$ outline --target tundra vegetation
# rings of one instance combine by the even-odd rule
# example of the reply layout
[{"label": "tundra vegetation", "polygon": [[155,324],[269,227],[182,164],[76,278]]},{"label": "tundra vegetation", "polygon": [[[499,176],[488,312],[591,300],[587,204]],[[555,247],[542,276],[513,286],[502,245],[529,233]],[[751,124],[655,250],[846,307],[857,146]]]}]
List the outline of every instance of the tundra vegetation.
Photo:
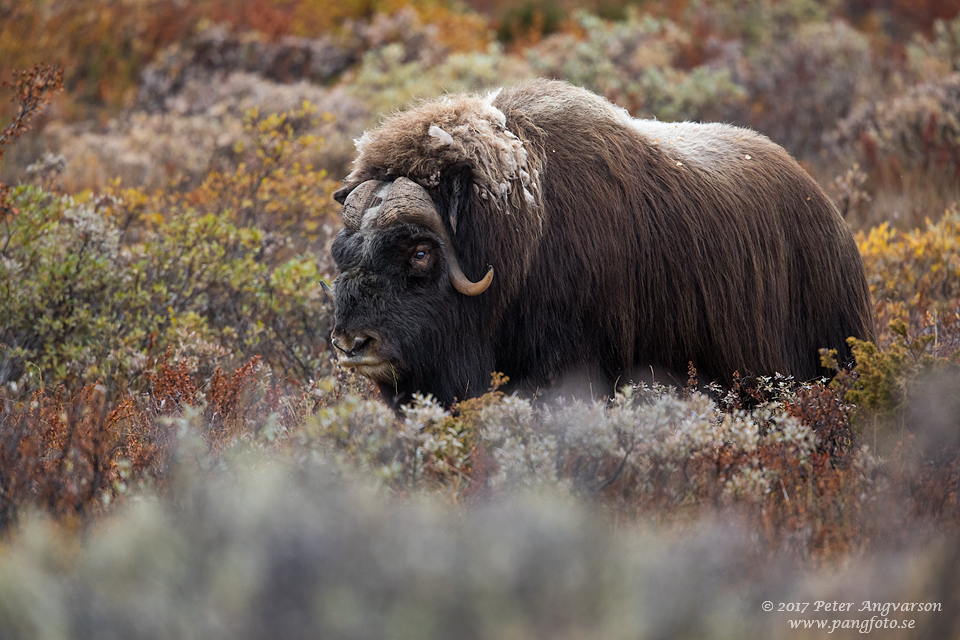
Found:
[{"label": "tundra vegetation", "polygon": [[[820,637],[790,630],[788,618],[827,619],[819,613],[764,612],[761,603],[856,602],[843,619],[868,619],[878,613],[862,602],[941,602],[943,610],[886,616],[916,622],[914,630],[882,630],[886,637],[957,638],[960,628],[960,204],[960,10],[954,3],[781,0],[622,3],[504,2],[269,0],[0,2],[0,395],[0,636],[15,638],[151,637],[555,638]],[[450,91],[472,91],[537,76],[568,80],[602,94],[639,117],[724,121],[755,128],[784,146],[828,192],[854,231],[876,311],[876,342],[851,341],[856,364],[829,380],[737,379],[726,389],[684,386],[624,385],[615,396],[536,402],[504,392],[508,381],[491,371],[489,392],[449,407],[419,395],[397,415],[366,381],[334,367],[329,344],[332,308],[318,281],[335,276],[330,247],[343,222],[334,195],[353,155],[352,141],[391,110]],[[837,367],[836,354],[823,352],[823,366]]]}]

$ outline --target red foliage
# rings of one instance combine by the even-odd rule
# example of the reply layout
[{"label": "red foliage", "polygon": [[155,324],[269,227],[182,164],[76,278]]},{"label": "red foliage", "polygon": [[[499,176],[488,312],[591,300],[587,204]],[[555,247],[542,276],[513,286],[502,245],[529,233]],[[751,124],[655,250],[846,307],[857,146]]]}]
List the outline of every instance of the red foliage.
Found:
[{"label": "red foliage", "polygon": [[262,368],[259,356],[255,356],[239,368],[231,375],[226,375],[218,368],[211,379],[206,393],[207,399],[207,407],[208,441],[212,447],[222,447],[236,436],[243,427],[242,410],[244,408],[243,395],[251,387],[256,375]]},{"label": "red foliage", "polygon": [[843,461],[851,449],[853,434],[850,424],[851,406],[843,401],[843,393],[820,384],[801,388],[796,392],[795,399],[787,404],[788,412],[813,430],[818,437],[817,448],[818,452],[827,454],[838,462]]},{"label": "red foliage", "polygon": [[282,2],[275,0],[208,0],[204,13],[214,22],[228,24],[236,32],[256,31],[271,39],[275,39],[292,33],[297,10],[300,2],[293,0]]},{"label": "red foliage", "polygon": [[882,27],[887,35],[902,42],[907,41],[915,33],[919,32],[929,35],[932,31],[933,24],[937,19],[950,20],[960,14],[960,7],[955,0],[845,0],[841,12],[843,16],[848,18],[860,27],[867,27],[872,23],[877,21],[879,16],[883,16]]},{"label": "red foliage", "polygon": [[27,406],[6,414],[0,424],[0,531],[15,521],[17,509],[27,504],[34,504],[57,516],[85,516],[99,507],[101,494],[108,493],[118,476],[115,453],[119,435],[113,427],[119,419],[118,411],[111,410],[107,390],[101,385],[91,385],[71,393],[62,388],[49,392],[44,391],[34,394]]},{"label": "red foliage", "polygon": [[205,394],[198,392],[200,373],[183,362],[170,362],[170,351],[148,377],[148,394],[121,396],[99,384],[87,386],[73,392],[64,387],[39,391],[23,404],[6,400],[0,424],[0,533],[16,522],[19,511],[28,506],[41,509],[58,518],[82,521],[104,510],[106,504],[125,493],[127,484],[146,481],[162,485],[169,474],[170,461],[177,444],[176,424],[171,420],[181,415],[185,406],[204,407],[201,433],[212,452],[222,451],[229,443],[257,423],[273,408],[257,405],[248,418],[243,412],[255,407],[244,397],[262,366],[257,356],[229,375],[218,369],[209,381]]},{"label": "red foliage", "polygon": [[164,361],[158,365],[156,373],[148,373],[147,377],[151,384],[151,394],[153,402],[153,410],[158,414],[169,415],[175,413],[185,403],[191,405],[195,405],[197,390],[196,383],[189,366],[183,361],[171,364],[170,360],[171,348],[168,347]]}]

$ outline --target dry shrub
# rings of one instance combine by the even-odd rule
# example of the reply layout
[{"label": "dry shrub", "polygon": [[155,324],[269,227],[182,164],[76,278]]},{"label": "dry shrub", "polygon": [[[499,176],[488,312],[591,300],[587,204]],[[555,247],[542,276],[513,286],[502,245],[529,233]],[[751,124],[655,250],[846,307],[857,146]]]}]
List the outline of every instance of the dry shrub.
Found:
[{"label": "dry shrub", "polygon": [[[686,529],[631,522],[582,501],[559,498],[555,492],[514,495],[457,509],[437,500],[400,500],[375,494],[364,481],[330,472],[328,464],[260,464],[236,459],[199,476],[173,494],[131,504],[75,545],[47,522],[33,520],[0,552],[0,624],[10,637],[155,637],[202,638],[349,637],[365,640],[407,633],[420,639],[505,637],[517,639],[699,638],[862,637],[857,629],[802,635],[785,632],[790,618],[812,622],[916,619],[916,628],[882,634],[886,638],[952,638],[957,634],[960,554],[955,533],[949,533],[928,544],[917,535],[908,549],[892,549],[879,541],[880,553],[855,553],[838,562],[795,565],[756,553],[755,531],[720,518],[704,518]],[[879,603],[943,603],[933,614],[855,612],[828,617],[813,611],[815,601],[860,602]],[[812,603],[806,615],[763,611],[763,601]]]},{"label": "dry shrub", "polygon": [[[11,101],[17,106],[13,119],[0,134],[0,162],[3,158],[6,145],[10,145],[26,131],[30,130],[30,121],[43,109],[51,94],[63,89],[63,70],[57,65],[38,64],[29,70],[17,70],[13,72],[15,80],[11,82],[4,81],[3,85],[12,87],[16,92]],[[10,215],[18,215],[18,211],[9,201],[9,186],[0,181],[0,222],[8,223]]]},{"label": "dry shrub", "polygon": [[854,458],[864,468],[873,472],[861,474],[859,488],[851,487],[850,491],[863,491],[858,500],[852,500],[866,546],[882,541],[886,544],[909,545],[917,534],[954,527],[960,522],[960,358],[960,316],[955,311],[946,322],[928,315],[929,324],[914,334],[903,319],[892,320],[881,339],[887,345],[882,347],[850,338],[857,364],[853,371],[841,371],[831,384],[837,394],[857,409],[852,421],[852,441],[861,447]]},{"label": "dry shrub", "polygon": [[[103,188],[112,177],[123,175],[128,184],[146,184],[155,189],[182,170],[200,174],[212,155],[229,149],[236,140],[242,112],[253,106],[283,111],[308,99],[336,112],[343,124],[324,130],[338,151],[325,159],[326,167],[341,173],[352,156],[352,142],[371,118],[365,106],[339,92],[327,98],[328,91],[307,82],[331,84],[360,60],[363,53],[398,41],[419,57],[427,54],[434,63],[450,53],[480,49],[489,40],[481,18],[447,4],[428,1],[404,7],[390,1],[376,7],[327,2],[255,0],[236,2],[209,0],[185,4],[171,0],[131,3],[112,0],[83,0],[49,11],[33,3],[16,3],[9,9],[0,5],[0,80],[7,71],[2,64],[27,65],[38,59],[60,60],[68,72],[65,82],[68,89],[49,137],[33,139],[12,159],[19,170],[34,161],[48,146],[60,147],[68,162],[65,179],[67,189]],[[345,10],[332,29],[313,29],[298,23],[303,16],[330,16]],[[200,110],[187,118],[130,112],[132,106],[156,111],[159,106],[181,112],[185,102],[188,109]],[[276,95],[301,94],[293,104],[275,105]]]},{"label": "dry shrub", "polygon": [[[186,181],[194,187],[211,171],[231,173],[243,159],[234,150],[238,143],[253,144],[245,116],[253,110],[264,117],[301,111],[308,102],[317,113],[310,130],[299,129],[296,134],[313,136],[324,143],[302,151],[297,161],[319,170],[343,173],[354,153],[352,140],[361,133],[370,116],[367,106],[341,89],[328,89],[303,82],[281,84],[252,73],[208,71],[187,78],[179,89],[167,91],[163,83],[151,75],[141,87],[162,93],[160,98],[144,96],[144,108],[154,106],[153,111],[137,110],[120,115],[105,127],[85,123],[70,125],[57,123],[47,127],[43,136],[66,160],[62,178],[63,188],[69,192],[91,189],[104,192],[116,178],[128,187],[140,187],[147,191],[166,190],[172,182]],[[175,59],[169,66],[158,64],[150,69],[163,78],[179,68]]]},{"label": "dry shrub", "polygon": [[738,67],[735,77],[744,87],[747,95],[746,111],[739,114],[736,119],[766,134],[801,159],[817,158],[824,133],[830,130],[876,87],[869,86],[872,79],[876,83],[869,44],[865,36],[841,21],[805,24],[787,34],[784,41],[751,51]]},{"label": "dry shrub", "polygon": [[960,199],[960,117],[960,74],[954,72],[935,81],[917,85],[892,98],[864,103],[838,124],[830,139],[834,153],[849,163],[857,163],[868,176],[864,189],[872,196],[873,203],[868,218],[857,220],[858,224],[875,224],[887,220],[903,229],[919,224],[930,211],[942,211]]},{"label": "dry shrub", "polygon": [[[768,435],[758,440],[755,448],[742,448],[731,442],[697,451],[683,469],[684,482],[693,483],[696,499],[700,505],[688,517],[702,517],[716,506],[731,508],[750,523],[751,528],[762,534],[760,547],[781,556],[787,554],[796,558],[833,558],[864,548],[861,496],[866,469],[855,459],[850,418],[851,407],[834,390],[819,384],[800,386],[774,400],[772,405],[761,405],[749,413],[734,409],[733,418],[752,414],[760,419],[749,425]],[[673,518],[678,505],[660,491],[654,491],[652,501],[641,505],[641,512],[651,510],[662,517]],[[779,427],[776,411],[795,419],[800,427],[813,433],[806,446],[788,436],[789,422]]]},{"label": "dry shrub", "polygon": [[177,433],[171,421],[162,420],[172,412],[170,407],[157,411],[140,398],[126,397],[119,402],[113,414],[116,419],[110,424],[118,443],[114,450],[114,463],[122,472],[122,481],[115,484],[116,493],[108,497],[123,497],[134,489],[141,491],[146,487],[161,489],[168,475],[171,456],[176,447]]},{"label": "dry shrub", "polygon": [[234,440],[248,428],[246,411],[250,410],[248,392],[264,385],[259,375],[263,370],[260,358],[256,356],[227,376],[219,367],[210,380],[205,392],[206,406],[205,420],[209,426],[207,438],[212,448],[221,450]]},{"label": "dry shrub", "polygon": [[917,33],[928,33],[932,31],[936,22],[956,17],[960,8],[950,0],[912,0],[908,2],[877,2],[873,0],[845,0],[841,5],[849,18],[869,33],[889,39],[891,48],[895,50],[897,44],[901,45]]},{"label": "dry shrub", "polygon": [[[114,110],[130,102],[135,94],[141,68],[160,47],[186,36],[198,14],[190,2],[185,5],[175,0],[155,0],[133,3],[110,0],[79,0],[65,3],[3,1],[0,5],[0,75],[15,67],[30,67],[39,60],[56,60],[66,71],[63,82],[68,94],[59,106],[66,116],[87,117],[90,109],[107,106]],[[0,106],[0,114],[7,114],[4,106]]]},{"label": "dry shrub", "polygon": [[770,636],[752,630],[762,617],[740,594],[744,575],[762,572],[746,548],[746,534],[710,528],[678,538],[666,532],[613,529],[597,511],[573,501],[531,496],[491,502],[474,509],[452,509],[435,501],[385,500],[352,478],[334,479],[322,465],[233,465],[204,475],[169,499],[147,500],[123,510],[61,564],[48,527],[36,521],[0,560],[0,624],[15,637],[36,637],[52,627],[78,637],[172,636],[186,639],[348,637],[364,640],[408,634],[423,640],[446,638],[483,639],[732,637],[748,639]]},{"label": "dry shrub", "polygon": [[[759,394],[771,398],[751,409],[724,409],[698,391],[689,392],[685,400],[662,388],[627,388],[608,404],[575,402],[536,407],[518,398],[485,397],[475,425],[485,456],[473,456],[480,473],[473,481],[487,484],[485,492],[513,487],[567,487],[579,495],[592,496],[621,514],[684,523],[730,508],[750,518],[766,537],[760,547],[790,552],[799,557],[832,556],[860,545],[860,531],[847,520],[859,499],[853,490],[864,470],[852,461],[848,408],[831,389],[818,385],[795,388],[787,381],[761,381]],[[722,402],[728,406],[739,403],[738,393],[730,393]]]},{"label": "dry shrub", "polygon": [[[102,387],[89,387],[70,397],[62,391],[35,395],[31,406],[8,404],[3,426],[4,525],[8,527],[27,504],[81,522],[144,481],[163,491],[169,484],[183,438],[194,432],[212,459],[241,442],[288,457],[371,478],[394,495],[433,494],[455,502],[485,500],[522,487],[566,491],[598,502],[614,514],[684,527],[719,514],[736,514],[761,536],[754,540],[756,552],[826,560],[872,549],[880,543],[906,542],[918,526],[945,526],[958,521],[958,448],[945,446],[935,431],[911,428],[887,447],[865,449],[865,428],[852,422],[853,406],[843,399],[846,388],[761,381],[760,392],[767,400],[749,409],[722,409],[737,401],[731,394],[719,404],[694,390],[684,399],[664,389],[635,388],[609,402],[539,405],[495,391],[463,403],[452,414],[430,398],[416,397],[400,417],[380,402],[339,390],[331,379],[296,395],[268,393],[256,358],[232,373],[203,373],[168,352],[155,366],[148,395],[125,398],[113,408]],[[960,436],[960,406],[940,421]],[[927,425],[932,424],[930,414],[914,414]]]},{"label": "dry shrub", "polygon": [[[393,32],[392,37],[408,38],[420,29],[419,25],[431,25],[430,30],[435,32],[435,36],[448,50],[461,52],[481,49],[489,43],[485,19],[455,3],[444,0],[352,0],[336,2],[329,0],[301,0],[295,3],[293,33],[300,36],[315,37],[333,31],[362,33],[366,22],[375,22],[383,18],[390,20],[402,14],[407,14],[400,20],[408,22],[411,16],[417,25],[413,30],[398,29]],[[377,46],[376,40],[370,40],[371,45]],[[380,46],[386,42],[380,39]]]},{"label": "dry shrub", "polygon": [[940,219],[909,231],[900,231],[885,223],[856,235],[877,312],[878,344],[850,339],[857,364],[852,372],[840,372],[832,384],[845,401],[857,406],[854,440],[869,445],[882,466],[872,490],[885,499],[872,501],[873,521],[886,520],[897,526],[874,528],[873,534],[903,540],[896,527],[910,531],[922,526],[953,526],[960,516],[957,486],[960,457],[960,406],[955,405],[960,393],[960,240],[957,207],[950,207]]},{"label": "dry shrub", "polygon": [[301,3],[275,0],[203,0],[195,3],[199,12],[209,21],[230,26],[230,30],[236,32],[255,32],[270,40],[276,40],[293,33],[297,22],[297,9]]},{"label": "dry shrub", "polygon": [[460,53],[484,50],[490,43],[490,32],[485,18],[469,10],[464,10],[463,6],[455,2],[426,0],[384,0],[384,6],[377,10],[388,15],[397,15],[412,8],[416,13],[419,23],[436,29],[436,36],[443,45],[453,52]]},{"label": "dry shrub", "polygon": [[300,418],[295,412],[279,409],[275,400],[250,391],[265,387],[264,368],[256,356],[229,374],[217,368],[211,377],[168,350],[148,376],[149,386],[144,394],[121,394],[98,383],[71,390],[63,386],[36,391],[24,401],[2,394],[3,412],[0,421],[0,534],[16,523],[19,513],[28,508],[40,509],[57,518],[81,524],[104,512],[111,503],[126,496],[133,487],[141,491],[144,484],[162,491],[169,482],[173,460],[184,437],[182,419],[194,415],[193,427],[213,457],[242,439],[260,435],[274,412],[276,421],[293,425]]},{"label": "dry shrub", "polygon": [[197,385],[189,365],[186,360],[171,361],[172,348],[168,347],[163,359],[156,367],[156,372],[149,372],[147,376],[150,382],[150,393],[154,411],[161,415],[179,411],[184,404],[191,405],[197,403]]},{"label": "dry shrub", "polygon": [[0,530],[4,530],[16,521],[17,511],[28,505],[37,506],[58,517],[83,518],[97,512],[101,507],[104,497],[114,492],[115,484],[122,476],[114,454],[120,437],[116,427],[125,412],[112,409],[107,389],[101,385],[90,385],[72,392],[62,388],[34,393],[27,404],[19,406],[8,401],[0,426]]},{"label": "dry shrub", "polygon": [[[761,535],[755,540],[758,553],[826,561],[892,544],[908,544],[914,531],[954,522],[960,515],[956,487],[960,448],[949,443],[960,439],[960,407],[933,416],[916,412],[908,430],[878,440],[872,426],[878,409],[863,399],[859,409],[851,400],[871,382],[870,361],[864,358],[860,374],[841,373],[831,387],[823,383],[799,385],[788,380],[749,380],[715,400],[692,388],[682,396],[664,388],[629,387],[609,401],[536,403],[495,390],[445,411],[431,397],[416,397],[398,418],[381,402],[327,389],[308,412],[297,438],[297,457],[332,462],[338,468],[354,469],[399,496],[418,490],[457,501],[484,501],[518,489],[565,491],[599,503],[618,517],[651,519],[669,526],[688,526],[720,514],[735,514]],[[935,404],[917,399],[920,386],[910,386],[912,394],[899,410],[903,413]]]},{"label": "dry shrub", "polygon": [[[760,534],[757,550],[802,559],[829,560],[889,543],[906,544],[918,528],[943,526],[960,518],[956,472],[960,463],[960,406],[945,412],[937,421],[920,412],[906,437],[878,446],[866,421],[870,416],[851,403],[849,393],[857,378],[847,373],[833,386],[760,380],[752,389],[752,408],[742,409],[742,395],[731,391],[717,404],[694,390],[684,399],[662,390],[639,388],[608,403],[575,403],[535,408],[523,399],[488,396],[475,400],[480,413],[463,417],[479,448],[471,453],[472,484],[466,495],[488,495],[513,487],[567,488],[577,494],[599,500],[617,513],[669,523],[691,524],[719,513],[736,513]],[[929,401],[909,405],[935,406]]]},{"label": "dry shrub", "polygon": [[[192,209],[199,213],[230,212],[230,218],[240,226],[256,227],[279,238],[290,238],[298,253],[308,249],[323,250],[333,234],[332,228],[338,224],[339,208],[332,196],[338,184],[329,178],[326,170],[315,168],[308,159],[323,143],[323,139],[313,133],[324,119],[333,119],[329,114],[319,114],[316,108],[306,102],[297,109],[282,113],[261,114],[255,108],[244,116],[244,130],[247,146],[242,139],[233,147],[236,158],[235,168],[224,172],[210,171],[198,187],[182,194],[174,192],[168,201],[171,206]],[[275,256],[275,260],[287,257],[292,253],[288,251]]]},{"label": "dry shrub", "polygon": [[[483,19],[453,3],[424,0],[410,3],[393,0],[334,2],[327,0],[296,0],[280,2],[273,0],[202,0],[186,3],[175,0],[153,0],[133,3],[114,0],[81,0],[65,3],[3,1],[0,6],[0,78],[12,68],[32,66],[38,60],[58,60],[67,71],[65,80],[68,96],[61,107],[71,119],[89,117],[95,109],[106,107],[112,114],[134,102],[142,70],[168,45],[186,40],[202,25],[221,24],[231,33],[254,33],[267,42],[277,42],[292,36],[320,37],[361,28],[375,15],[412,11],[421,23],[435,25],[437,37],[452,51],[481,49],[489,40]],[[283,55],[276,58],[283,67]],[[7,114],[0,106],[0,115]]]},{"label": "dry shrub", "polygon": [[[226,372],[218,365],[211,375],[206,364],[193,358],[182,358],[168,349],[154,371],[149,374],[150,385],[147,393],[142,397],[149,399],[143,411],[154,418],[149,437],[160,438],[156,443],[161,458],[169,458],[170,448],[177,443],[177,434],[170,430],[171,421],[193,414],[195,428],[210,452],[217,455],[239,440],[259,435],[267,426],[271,415],[287,424],[296,424],[303,412],[295,406],[285,408],[281,406],[279,389],[284,385],[270,383],[268,373],[259,356],[255,356],[231,372]],[[302,399],[309,394],[287,391],[288,397]],[[166,461],[162,459],[159,468],[166,467]]]}]

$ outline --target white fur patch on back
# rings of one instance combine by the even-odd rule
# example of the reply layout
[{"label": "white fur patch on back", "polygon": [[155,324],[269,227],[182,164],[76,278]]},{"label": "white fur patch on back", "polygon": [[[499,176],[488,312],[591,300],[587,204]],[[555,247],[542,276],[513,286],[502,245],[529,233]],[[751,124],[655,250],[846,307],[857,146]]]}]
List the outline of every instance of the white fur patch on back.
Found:
[{"label": "white fur patch on back", "polygon": [[753,132],[730,125],[715,123],[700,124],[691,122],[671,123],[654,120],[632,118],[627,111],[621,108],[620,113],[622,122],[638,133],[650,144],[658,147],[669,157],[684,165],[697,167],[708,170],[717,170],[748,159],[740,151],[739,140],[757,137]]}]

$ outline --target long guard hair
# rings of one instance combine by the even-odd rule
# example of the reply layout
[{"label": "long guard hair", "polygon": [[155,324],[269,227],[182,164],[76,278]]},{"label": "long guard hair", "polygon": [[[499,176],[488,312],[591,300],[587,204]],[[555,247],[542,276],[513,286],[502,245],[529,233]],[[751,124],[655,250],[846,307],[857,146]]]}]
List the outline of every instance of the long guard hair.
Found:
[{"label": "long guard hair", "polygon": [[760,134],[730,125],[640,121],[591,92],[559,82],[534,79],[486,96],[451,96],[392,116],[358,140],[359,157],[336,197],[342,202],[361,182],[407,177],[427,190],[449,232],[454,252],[468,277],[479,279],[492,264],[496,275],[488,291],[447,314],[459,334],[455,343],[434,345],[436,357],[448,360],[409,378],[409,390],[431,391],[446,401],[482,392],[492,370],[504,372],[525,388],[552,386],[572,374],[620,385],[652,369],[683,378],[691,361],[704,379],[731,384],[734,375],[788,374],[802,380],[828,374],[820,365],[819,348],[834,348],[844,363],[852,359],[846,338],[874,339],[872,304],[860,257],[852,235],[832,202],[786,151]]}]

